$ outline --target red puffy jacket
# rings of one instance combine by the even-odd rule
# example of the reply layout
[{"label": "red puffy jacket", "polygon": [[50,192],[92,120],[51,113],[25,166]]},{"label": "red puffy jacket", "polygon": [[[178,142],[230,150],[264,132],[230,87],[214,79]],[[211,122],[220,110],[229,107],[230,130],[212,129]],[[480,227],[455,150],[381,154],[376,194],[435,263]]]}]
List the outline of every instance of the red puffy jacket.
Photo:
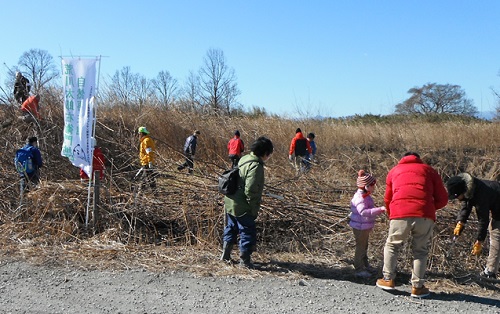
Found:
[{"label": "red puffy jacket", "polygon": [[227,147],[228,149],[228,154],[230,155],[234,155],[241,156],[241,155],[244,150],[244,144],[242,140],[241,140],[239,136],[235,135],[228,143]]},{"label": "red puffy jacket", "polygon": [[[312,154],[312,149],[308,140],[304,137],[302,132],[297,132],[295,136],[292,140],[290,145],[289,154],[289,155],[293,155],[294,154],[298,156],[306,156],[308,152],[308,154]],[[297,141],[302,141],[302,145],[305,145],[305,147],[301,147],[304,151],[301,152],[297,152],[296,149],[298,145],[297,146]]]},{"label": "red puffy jacket", "polygon": [[421,159],[413,155],[409,155],[402,158],[396,166],[389,171],[386,180],[386,189],[384,197],[387,211],[390,219],[417,217],[428,218],[436,221],[436,210],[443,208],[448,203],[448,195],[441,178],[437,171],[430,166],[423,163]]}]

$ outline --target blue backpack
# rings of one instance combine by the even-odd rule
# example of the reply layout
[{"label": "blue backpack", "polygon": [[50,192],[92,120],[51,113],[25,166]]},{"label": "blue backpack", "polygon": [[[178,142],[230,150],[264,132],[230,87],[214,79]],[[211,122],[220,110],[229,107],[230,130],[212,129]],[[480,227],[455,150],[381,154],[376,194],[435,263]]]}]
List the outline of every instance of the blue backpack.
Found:
[{"label": "blue backpack", "polygon": [[14,159],[14,163],[17,171],[21,174],[30,174],[34,172],[35,168],[33,164],[33,154],[31,149],[29,148],[21,148],[16,151],[16,154]]}]

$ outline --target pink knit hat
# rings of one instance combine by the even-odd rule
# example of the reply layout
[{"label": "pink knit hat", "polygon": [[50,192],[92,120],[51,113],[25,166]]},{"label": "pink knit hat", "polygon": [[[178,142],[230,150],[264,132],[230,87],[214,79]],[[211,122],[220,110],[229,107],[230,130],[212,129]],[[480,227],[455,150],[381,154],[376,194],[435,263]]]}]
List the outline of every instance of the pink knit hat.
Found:
[{"label": "pink knit hat", "polygon": [[359,170],[358,175],[357,181],[357,185],[359,188],[363,188],[376,182],[376,179],[371,174],[367,173],[363,170]]}]

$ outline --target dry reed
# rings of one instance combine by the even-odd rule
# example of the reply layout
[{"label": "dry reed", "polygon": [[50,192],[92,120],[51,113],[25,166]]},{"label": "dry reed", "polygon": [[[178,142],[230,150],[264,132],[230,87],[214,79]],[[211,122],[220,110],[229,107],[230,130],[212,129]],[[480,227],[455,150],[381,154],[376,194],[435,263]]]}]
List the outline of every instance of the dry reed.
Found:
[{"label": "dry reed", "polygon": [[[418,151],[426,162],[435,167],[445,180],[462,170],[485,179],[498,179],[500,172],[497,159],[499,151],[492,138],[500,136],[500,125],[482,121],[468,122],[452,121],[437,123],[410,120],[398,123],[363,123],[347,120],[291,120],[274,117],[223,117],[181,112],[146,106],[141,109],[121,107],[99,108],[96,138],[107,159],[107,177],[101,192],[100,219],[92,229],[84,226],[87,197],[87,187],[79,182],[77,169],[59,155],[62,139],[62,110],[54,104],[46,104],[43,121],[36,125],[27,125],[17,120],[15,109],[8,107],[1,112],[3,122],[0,185],[4,198],[0,211],[1,254],[58,264],[77,264],[87,268],[128,267],[196,269],[201,273],[223,273],[231,271],[216,263],[223,225],[222,196],[216,192],[217,174],[229,166],[226,146],[235,129],[239,130],[248,150],[252,141],[260,136],[267,136],[274,142],[275,152],[266,166],[266,192],[284,196],[282,201],[265,195],[258,221],[259,249],[256,255],[271,273],[292,273],[329,278],[351,278],[354,240],[347,222],[350,200],[355,190],[355,177],[360,168],[375,174],[381,183],[405,151]],[[476,260],[468,255],[478,226],[473,218],[454,247],[452,258],[444,258],[451,245],[451,233],[458,204],[451,204],[439,212],[429,260],[429,277],[434,284],[444,286],[463,284],[474,287],[480,284],[472,275],[480,270],[484,263],[484,256]],[[26,195],[23,206],[19,206],[18,178],[11,165],[14,151],[30,135],[37,135],[46,165],[42,170],[42,187]],[[155,197],[151,191],[142,189],[132,179],[138,167],[136,130],[141,124],[148,128],[157,145],[158,190]],[[287,159],[289,144],[297,126],[305,133],[315,132],[318,148],[317,161],[310,172],[297,176]],[[201,131],[195,163],[195,174],[190,176],[175,169],[183,161],[181,151],[185,139],[195,128]],[[373,232],[370,241],[370,255],[373,263],[380,266],[389,222],[382,217]],[[403,279],[411,270],[411,252],[406,244],[401,253],[399,264]],[[374,199],[381,205],[384,185],[380,183]],[[487,290],[496,294],[499,288],[493,284]]]}]

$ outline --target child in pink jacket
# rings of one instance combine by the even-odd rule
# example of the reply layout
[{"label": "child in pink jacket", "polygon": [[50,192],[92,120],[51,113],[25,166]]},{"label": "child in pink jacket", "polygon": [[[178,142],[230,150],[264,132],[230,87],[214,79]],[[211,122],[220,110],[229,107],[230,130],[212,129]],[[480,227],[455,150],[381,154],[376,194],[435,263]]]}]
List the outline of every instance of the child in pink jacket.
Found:
[{"label": "child in pink jacket", "polygon": [[369,235],[374,226],[376,217],[386,211],[385,207],[375,207],[374,201],[370,195],[375,191],[376,179],[371,174],[367,173],[363,170],[358,171],[357,186],[358,188],[351,201],[351,212],[349,225],[352,227],[356,242],[356,247],[355,251],[354,264],[356,276],[368,278],[375,270],[369,266],[367,254]]}]

